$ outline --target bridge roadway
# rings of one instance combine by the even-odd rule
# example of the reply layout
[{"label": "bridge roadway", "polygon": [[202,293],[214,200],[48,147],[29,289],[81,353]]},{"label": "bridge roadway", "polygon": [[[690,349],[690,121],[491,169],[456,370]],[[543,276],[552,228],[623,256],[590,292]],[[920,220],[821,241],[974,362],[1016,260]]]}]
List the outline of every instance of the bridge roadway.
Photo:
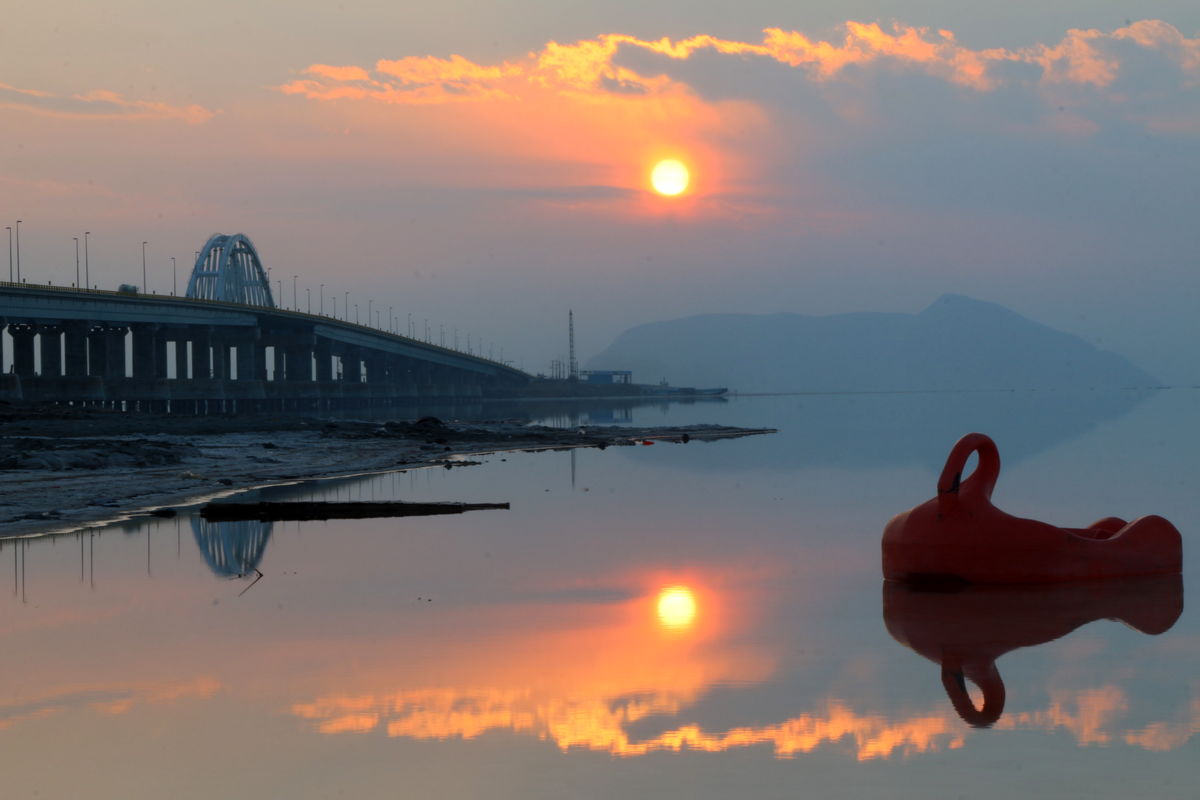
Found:
[{"label": "bridge roadway", "polygon": [[235,303],[191,298],[0,282],[0,328],[10,333],[12,353],[0,335],[0,366],[12,362],[11,370],[0,376],[0,401],[89,405],[129,410],[183,413],[320,409],[380,405],[430,399],[449,400],[518,394],[531,375],[491,360],[326,316]]}]

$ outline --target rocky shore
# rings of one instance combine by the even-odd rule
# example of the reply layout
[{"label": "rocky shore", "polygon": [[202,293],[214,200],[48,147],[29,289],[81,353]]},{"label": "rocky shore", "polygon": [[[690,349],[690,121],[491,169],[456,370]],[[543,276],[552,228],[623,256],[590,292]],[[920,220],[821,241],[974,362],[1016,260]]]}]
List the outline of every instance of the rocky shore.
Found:
[{"label": "rocky shore", "polygon": [[767,433],[771,430],[705,426],[650,428],[602,426],[568,429],[531,425],[519,420],[461,423],[430,418],[385,422],[286,417],[180,417],[135,415],[79,409],[18,410],[0,409],[0,538],[55,532],[233,493],[252,486],[418,467],[462,464],[464,456],[501,451],[626,446],[648,441],[684,443]]}]

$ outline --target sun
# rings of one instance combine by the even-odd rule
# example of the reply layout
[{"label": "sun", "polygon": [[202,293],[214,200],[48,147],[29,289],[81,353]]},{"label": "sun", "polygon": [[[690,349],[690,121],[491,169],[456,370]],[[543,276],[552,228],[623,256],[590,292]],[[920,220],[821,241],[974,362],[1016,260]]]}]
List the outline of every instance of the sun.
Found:
[{"label": "sun", "polygon": [[686,165],[677,159],[666,159],[658,162],[653,168],[650,177],[651,184],[658,193],[668,196],[675,196],[681,194],[687,189],[690,179],[689,171]]},{"label": "sun", "polygon": [[683,586],[673,586],[662,589],[659,594],[657,604],[657,613],[660,624],[665,628],[677,630],[689,627],[694,621],[696,614],[696,603],[695,598],[691,590]]}]

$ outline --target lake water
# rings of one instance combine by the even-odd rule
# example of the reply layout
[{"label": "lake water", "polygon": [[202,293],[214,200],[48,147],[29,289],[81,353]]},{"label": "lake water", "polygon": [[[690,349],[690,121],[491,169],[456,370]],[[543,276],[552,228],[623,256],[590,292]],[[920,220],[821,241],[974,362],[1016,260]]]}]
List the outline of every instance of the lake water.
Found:
[{"label": "lake water", "polygon": [[[1174,390],[1155,393],[1113,392],[741,397],[722,403],[637,407],[583,415],[583,422],[614,419],[645,425],[708,422],[780,429],[779,434],[730,441],[488,456],[480,467],[422,470],[261,491],[268,498],[444,500],[511,503],[511,509],[438,517],[310,523],[208,525],[193,517],[143,521],[62,537],[3,543],[0,571],[11,585],[0,599],[0,795],[7,797],[785,798],[1192,798],[1200,785],[1200,625],[1178,581],[1016,591],[914,594],[882,585],[878,541],[887,518],[931,497],[945,455],[960,434],[979,429],[996,439],[1004,462],[994,501],[1011,513],[1076,527],[1108,515],[1162,514],[1185,535],[1185,584],[1195,585],[1200,564],[1198,472],[1200,391]],[[952,650],[998,666],[1006,691],[1002,715],[981,720],[979,690],[953,704],[934,659]]]}]

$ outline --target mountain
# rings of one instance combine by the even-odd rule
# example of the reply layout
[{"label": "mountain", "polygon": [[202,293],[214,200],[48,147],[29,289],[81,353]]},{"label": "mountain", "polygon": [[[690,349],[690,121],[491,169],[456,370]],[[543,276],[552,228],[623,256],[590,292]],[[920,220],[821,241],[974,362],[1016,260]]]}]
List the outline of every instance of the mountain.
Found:
[{"label": "mountain", "polygon": [[1159,382],[1121,356],[1097,348],[1075,336],[1032,321],[1000,305],[948,293],[917,314],[863,312],[819,317],[785,313],[767,315],[711,314],[640,325],[619,335],[608,348],[585,364],[587,369],[630,369],[636,382],[655,383],[664,378],[676,386],[725,386],[744,392],[812,391],[817,392],[993,390],[1152,386]]}]

